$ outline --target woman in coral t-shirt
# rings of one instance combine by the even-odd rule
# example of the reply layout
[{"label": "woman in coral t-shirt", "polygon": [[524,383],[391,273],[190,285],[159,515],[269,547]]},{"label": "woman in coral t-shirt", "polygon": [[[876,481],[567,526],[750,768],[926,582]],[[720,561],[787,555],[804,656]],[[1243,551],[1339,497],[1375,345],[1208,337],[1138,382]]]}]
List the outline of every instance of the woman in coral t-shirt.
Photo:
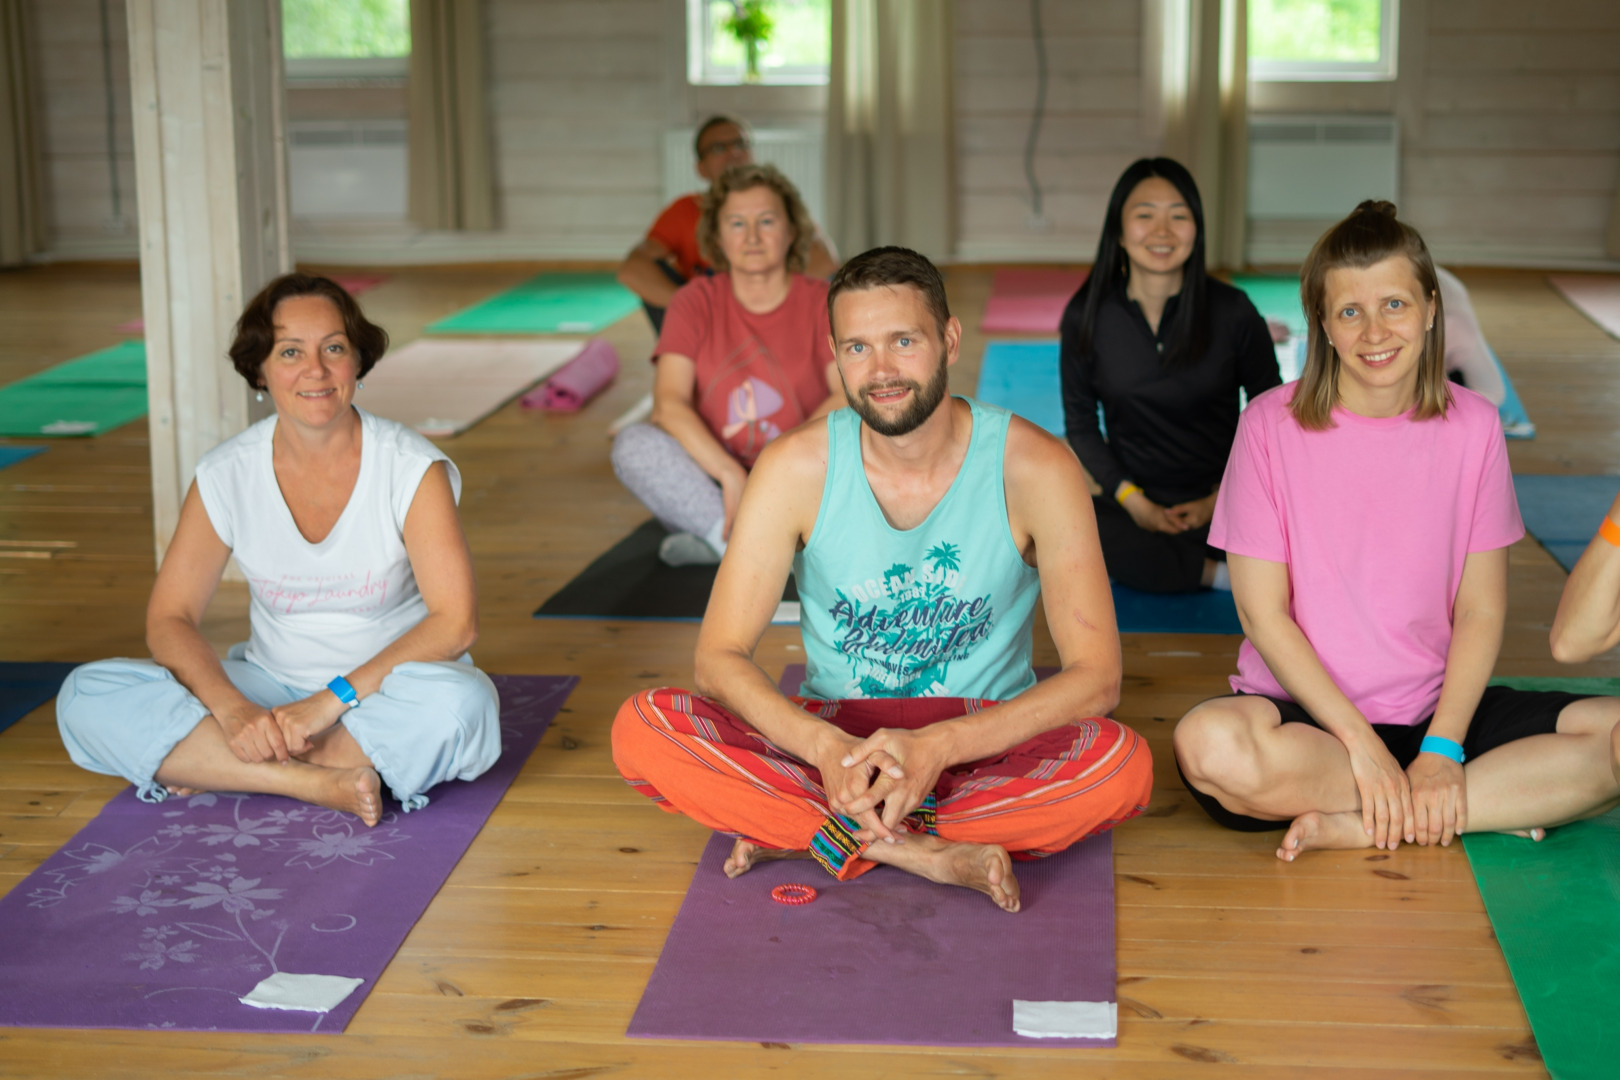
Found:
[{"label": "woman in coral t-shirt", "polygon": [[1243,830],[1287,829],[1277,853],[1285,862],[1312,848],[1396,847],[1401,843],[1446,844],[1463,831],[1514,832],[1538,840],[1546,828],[1601,813],[1620,801],[1611,735],[1620,719],[1620,699],[1487,686],[1501,646],[1505,617],[1509,547],[1523,536],[1502,429],[1490,401],[1445,379],[1445,312],[1432,259],[1418,232],[1396,219],[1392,204],[1368,201],[1317,241],[1302,274],[1302,304],[1313,320],[1303,378],[1258,396],[1242,416],[1212,522],[1210,542],[1227,551],[1234,596],[1246,634],[1230,696],[1196,706],[1177,726],[1174,748],[1190,793],[1220,824]]},{"label": "woman in coral t-shirt", "polygon": [[673,565],[719,562],[749,470],[765,446],[783,432],[846,404],[830,346],[826,283],[803,275],[815,228],[794,185],[772,166],[749,164],[728,168],[705,196],[698,241],[718,273],[683,285],[669,306],[655,353],[654,408],[649,422],[628,427],[615,439],[611,461],[619,478],[672,532],[660,546],[660,558]]}]

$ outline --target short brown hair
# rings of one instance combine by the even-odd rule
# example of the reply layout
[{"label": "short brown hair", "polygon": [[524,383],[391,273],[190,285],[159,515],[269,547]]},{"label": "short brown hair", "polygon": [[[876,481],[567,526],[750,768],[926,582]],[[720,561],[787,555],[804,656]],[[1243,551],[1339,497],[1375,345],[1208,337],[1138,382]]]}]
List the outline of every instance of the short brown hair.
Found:
[{"label": "short brown hair", "polygon": [[1301,301],[1309,323],[1306,365],[1293,394],[1291,409],[1298,424],[1311,431],[1332,428],[1331,411],[1338,401],[1338,381],[1341,362],[1325,330],[1326,278],[1331,270],[1347,268],[1364,269],[1395,256],[1407,257],[1426,302],[1431,305],[1432,326],[1426,335],[1418,363],[1418,398],[1415,419],[1443,418],[1452,400],[1445,368],[1444,314],[1434,262],[1419,232],[1396,217],[1396,207],[1388,201],[1365,200],[1317,241],[1306,261],[1301,275]]},{"label": "short brown hair", "polygon": [[800,274],[807,266],[815,231],[814,223],[797,189],[790,180],[772,164],[735,164],[717,178],[702,199],[702,212],[698,229],[700,252],[716,271],[727,271],[729,266],[719,243],[719,214],[729,194],[766,186],[779,196],[795,235],[786,257],[787,270]]},{"label": "short brown hair", "polygon": [[255,389],[262,389],[261,372],[275,342],[274,314],[283,300],[307,296],[321,296],[331,301],[342,317],[346,336],[360,360],[358,376],[363,378],[384,355],[390,342],[386,331],[366,319],[354,298],[341,286],[327,277],[294,272],[273,279],[248,303],[236,325],[229,355],[236,370]]},{"label": "short brown hair", "polygon": [[943,339],[950,315],[943,278],[936,266],[926,257],[910,249],[897,246],[886,246],[869,250],[853,258],[842,266],[832,278],[828,294],[828,311],[831,324],[834,301],[844,291],[859,291],[888,286],[910,285],[921,293]]},{"label": "short brown hair", "polygon": [[694,156],[701,160],[703,156],[702,149],[702,140],[707,133],[715,127],[726,124],[736,127],[745,139],[751,144],[753,140],[750,126],[743,119],[727,114],[715,114],[710,116],[696,129],[693,139],[693,148]]}]

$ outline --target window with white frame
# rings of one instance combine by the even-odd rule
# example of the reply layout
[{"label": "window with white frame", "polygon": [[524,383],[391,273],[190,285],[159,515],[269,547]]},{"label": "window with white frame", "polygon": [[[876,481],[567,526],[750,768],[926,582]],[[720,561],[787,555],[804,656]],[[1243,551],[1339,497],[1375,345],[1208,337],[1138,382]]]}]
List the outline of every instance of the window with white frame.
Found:
[{"label": "window with white frame", "polygon": [[282,39],[287,75],[292,80],[312,79],[405,78],[408,72],[410,45],[409,0],[282,0]]},{"label": "window with white frame", "polygon": [[1396,51],[1399,0],[1249,0],[1247,46],[1250,79],[1258,81],[1366,81],[1393,80],[1396,75]]},{"label": "window with white frame", "polygon": [[[688,0],[688,79],[692,84],[826,84],[830,53],[830,0]],[[752,32],[764,28],[765,34],[748,45]]]}]

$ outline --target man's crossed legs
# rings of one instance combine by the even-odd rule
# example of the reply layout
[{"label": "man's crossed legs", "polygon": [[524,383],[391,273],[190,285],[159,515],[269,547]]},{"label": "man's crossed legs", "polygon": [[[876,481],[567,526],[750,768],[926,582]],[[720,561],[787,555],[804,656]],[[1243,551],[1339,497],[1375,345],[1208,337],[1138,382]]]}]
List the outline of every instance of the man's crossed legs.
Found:
[{"label": "man's crossed legs", "polygon": [[[857,822],[830,810],[818,770],[782,751],[719,704],[686,691],[665,688],[640,692],[621,708],[613,726],[613,758],[623,777],[668,812],[680,812],[718,831],[738,837],[725,871],[734,878],[765,858],[812,857],[838,879],[848,880],[883,862],[939,882],[978,889],[1007,911],[1018,911],[1019,892],[1011,861],[1051,855],[1142,812],[1151,791],[1151,756],[1145,742],[1129,728],[1107,718],[1078,719],[1017,746],[995,758],[952,767],[941,774],[933,796],[903,821],[903,843],[870,843]],[[796,705],[863,740],[879,728],[915,729],[980,710],[992,703],[966,699],[934,698],[823,701],[795,698]]]}]

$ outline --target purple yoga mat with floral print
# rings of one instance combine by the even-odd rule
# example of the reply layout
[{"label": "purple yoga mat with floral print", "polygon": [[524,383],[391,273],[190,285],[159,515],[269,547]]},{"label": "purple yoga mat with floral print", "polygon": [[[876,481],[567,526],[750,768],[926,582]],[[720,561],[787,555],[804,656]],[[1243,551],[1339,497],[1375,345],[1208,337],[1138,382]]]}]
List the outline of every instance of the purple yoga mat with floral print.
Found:
[{"label": "purple yoga mat with floral print", "polygon": [[[380,825],[368,829],[353,816],[275,796],[211,793],[152,805],[139,802],[129,788],[0,902],[0,1024],[16,1026],[340,1033],[479,830],[578,681],[576,676],[494,676],[501,700],[502,755],[477,781],[445,783],[431,790],[429,806],[406,816],[390,801]],[[262,980],[275,972],[358,977],[365,981],[329,1014],[259,1009],[238,1002]]]}]

